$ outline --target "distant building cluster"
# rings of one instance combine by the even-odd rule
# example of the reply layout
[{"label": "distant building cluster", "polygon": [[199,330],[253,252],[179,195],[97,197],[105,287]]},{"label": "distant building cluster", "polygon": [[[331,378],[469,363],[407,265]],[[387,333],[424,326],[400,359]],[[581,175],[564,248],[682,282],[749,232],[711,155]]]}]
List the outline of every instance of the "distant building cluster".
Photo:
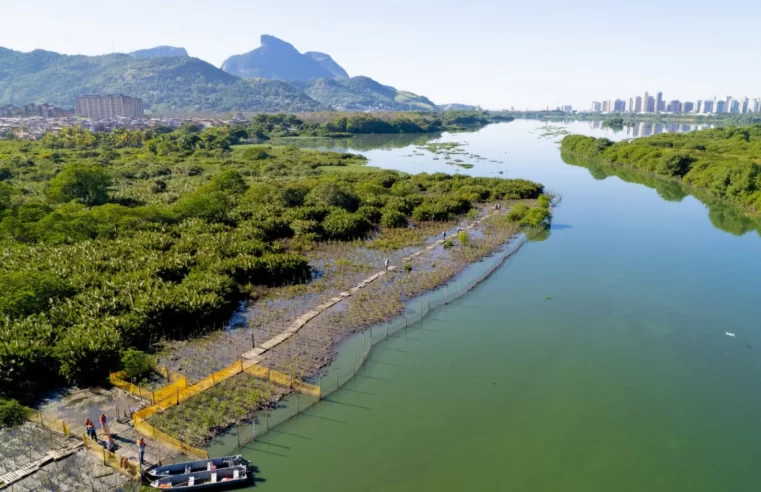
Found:
[{"label": "distant building cluster", "polygon": [[77,98],[75,108],[75,114],[81,117],[95,119],[132,118],[140,118],[144,117],[144,111],[143,102],[140,98],[135,98],[123,95],[85,95]]},{"label": "distant building cluster", "polygon": [[41,104],[29,104],[21,106],[15,105],[8,105],[0,107],[0,117],[32,117],[57,118],[68,117],[72,115],[72,112],[46,103]]},{"label": "distant building cluster", "polygon": [[217,118],[187,118],[183,119],[169,118],[162,119],[158,118],[126,118],[120,117],[108,119],[89,119],[77,117],[27,117],[23,116],[5,117],[0,116],[0,138],[12,137],[17,139],[30,140],[38,140],[48,133],[56,133],[66,127],[78,127],[95,132],[109,132],[119,128],[130,130],[145,130],[151,128],[164,127],[176,129],[184,125],[191,125],[203,128],[248,125],[252,122],[241,114],[237,114],[236,116],[228,120]]},{"label": "distant building cluster", "polygon": [[717,99],[714,95],[711,99],[692,101],[681,101],[677,99],[666,101],[661,91],[651,96],[647,91],[641,96],[632,97],[627,100],[618,99],[605,101],[593,101],[589,111],[596,113],[666,113],[679,114],[683,113],[702,114],[738,114],[761,113],[761,98],[757,97],[751,100],[747,97],[736,99],[728,95],[725,99]]}]

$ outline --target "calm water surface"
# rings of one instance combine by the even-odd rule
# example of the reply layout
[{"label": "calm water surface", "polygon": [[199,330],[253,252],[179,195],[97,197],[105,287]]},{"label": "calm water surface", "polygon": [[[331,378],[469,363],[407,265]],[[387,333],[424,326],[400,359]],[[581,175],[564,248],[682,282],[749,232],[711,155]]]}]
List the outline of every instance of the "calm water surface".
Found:
[{"label": "calm water surface", "polygon": [[[540,138],[539,122],[517,121],[466,134],[444,135],[443,140],[468,142],[467,150],[488,160],[464,159],[476,166],[468,171],[448,165],[400,138],[402,147],[363,151],[372,165],[412,172],[453,172],[533,179],[564,196],[556,211],[550,236],[544,241],[532,243],[466,297],[434,312],[404,337],[382,344],[348,387],[240,450],[260,468],[256,489],[278,491],[369,491],[486,490],[607,492],[614,491],[748,491],[761,489],[758,459],[761,455],[761,343],[758,280],[761,276],[761,240],[754,230],[743,235],[727,233],[701,202],[690,196],[664,200],[656,189],[615,178],[597,179],[586,168],[564,164],[554,137]],[[603,134],[585,122],[565,125],[572,133]],[[372,138],[351,145],[372,147]]]}]

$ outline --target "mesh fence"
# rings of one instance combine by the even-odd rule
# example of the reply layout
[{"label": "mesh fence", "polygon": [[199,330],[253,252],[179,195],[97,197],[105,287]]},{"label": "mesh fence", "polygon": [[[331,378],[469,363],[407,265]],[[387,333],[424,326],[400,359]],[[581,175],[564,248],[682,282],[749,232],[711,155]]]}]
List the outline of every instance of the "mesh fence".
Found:
[{"label": "mesh fence", "polygon": [[259,366],[253,366],[246,369],[247,373],[297,389],[301,384],[306,385],[300,392],[287,398],[275,409],[267,409],[259,412],[253,422],[239,425],[231,430],[231,434],[241,446],[255,440],[273,428],[287,421],[310,408],[322,399],[326,398],[352,380],[371,356],[374,349],[380,343],[393,338],[403,338],[405,329],[423,320],[432,310],[450,303],[462,297],[492,274],[529,239],[525,236],[521,236],[512,242],[500,253],[484,260],[476,273],[471,275],[463,275],[451,281],[444,286],[407,303],[403,314],[383,323],[375,325],[346,343],[352,343],[354,347],[346,347],[342,351],[352,353],[342,355],[324,372],[314,378],[313,384],[291,380],[287,375]]},{"label": "mesh fence", "polygon": [[94,456],[103,461],[104,464],[133,479],[140,479],[140,466],[135,462],[119,456],[114,453],[109,451],[99,444],[86,436],[82,436],[83,444],[86,449]]},{"label": "mesh fence", "polygon": [[45,428],[67,437],[71,435],[68,425],[63,421],[45,413],[30,409],[26,409],[26,416],[28,421],[41,425]]},{"label": "mesh fence", "polygon": [[155,404],[157,402],[167,398],[179,390],[187,387],[187,378],[183,375],[170,371],[166,366],[158,366],[154,369],[171,383],[157,390],[151,391],[129,382],[124,379],[125,375],[124,371],[115,372],[109,375],[109,381],[114,386]]}]

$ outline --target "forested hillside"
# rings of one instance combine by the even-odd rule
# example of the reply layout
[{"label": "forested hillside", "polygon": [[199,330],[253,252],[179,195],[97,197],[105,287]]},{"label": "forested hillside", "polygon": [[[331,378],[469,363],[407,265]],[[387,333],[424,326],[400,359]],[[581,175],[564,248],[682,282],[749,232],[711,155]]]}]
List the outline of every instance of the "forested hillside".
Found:
[{"label": "forested hillside", "polygon": [[304,82],[294,82],[295,86],[301,89],[310,97],[326,107],[335,109],[352,110],[359,110],[370,108],[394,111],[405,111],[413,110],[434,111],[438,109],[436,105],[427,98],[408,92],[398,90],[393,87],[383,85],[367,77],[359,76],[346,80],[324,79],[315,79]]},{"label": "forested hillside", "polygon": [[666,177],[681,179],[685,184],[707,190],[715,196],[761,213],[761,124],[745,127],[727,127],[680,134],[676,133],[661,134],[634,140],[615,143],[605,138],[595,138],[578,135],[565,136],[561,145],[561,151],[612,164],[628,166]]},{"label": "forested hillside", "polygon": [[24,53],[0,48],[0,104],[25,104],[31,102],[46,102],[65,107],[73,107],[77,95],[88,94],[121,93],[142,98],[149,109],[160,112],[198,112],[249,111],[310,111],[319,109],[320,105],[299,90],[284,82],[267,80],[242,80],[196,58],[178,57],[137,58],[123,54],[96,56],[69,56],[40,50]]}]

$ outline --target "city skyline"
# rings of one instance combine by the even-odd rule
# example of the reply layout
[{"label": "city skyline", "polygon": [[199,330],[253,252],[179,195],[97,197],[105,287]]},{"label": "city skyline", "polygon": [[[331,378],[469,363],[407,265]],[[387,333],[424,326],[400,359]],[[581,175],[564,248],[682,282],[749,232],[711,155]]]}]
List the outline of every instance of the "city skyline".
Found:
[{"label": "city skyline", "polygon": [[654,97],[648,91],[644,91],[643,96],[633,96],[627,99],[612,99],[592,102],[587,112],[598,113],[659,113],[682,114],[686,113],[701,114],[756,114],[761,113],[761,97],[752,97],[744,96],[737,98],[729,95],[722,99],[715,96],[705,99],[690,100],[672,99],[664,99],[663,92],[658,91]]}]

